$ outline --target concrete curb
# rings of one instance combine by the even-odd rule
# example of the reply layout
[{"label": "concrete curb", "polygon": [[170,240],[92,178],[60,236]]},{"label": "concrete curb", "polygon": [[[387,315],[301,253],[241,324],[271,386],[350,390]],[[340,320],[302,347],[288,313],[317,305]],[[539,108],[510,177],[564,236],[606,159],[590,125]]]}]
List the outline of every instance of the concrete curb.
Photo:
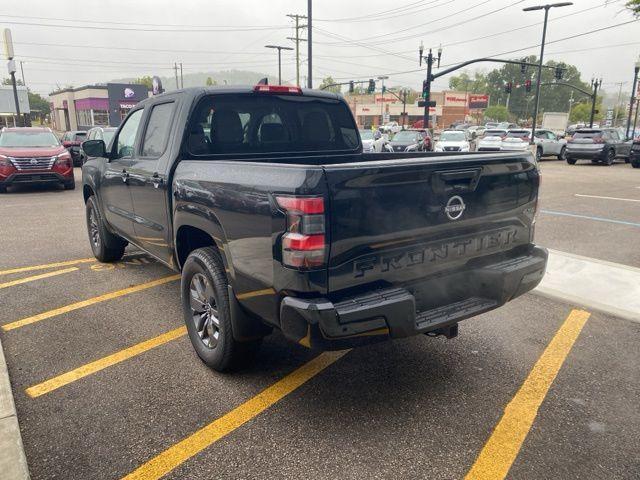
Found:
[{"label": "concrete curb", "polygon": [[1,475],[4,480],[28,480],[30,477],[24,451],[10,383],[7,366],[4,355],[1,340],[0,343],[0,469]]}]

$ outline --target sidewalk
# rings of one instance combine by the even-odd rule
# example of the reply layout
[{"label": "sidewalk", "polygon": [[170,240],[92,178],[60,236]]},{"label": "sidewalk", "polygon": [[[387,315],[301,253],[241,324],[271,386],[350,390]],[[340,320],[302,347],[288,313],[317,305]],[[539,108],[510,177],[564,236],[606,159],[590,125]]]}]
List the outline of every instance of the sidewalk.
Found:
[{"label": "sidewalk", "polygon": [[29,474],[18,423],[5,359],[0,340],[0,473],[3,480],[24,480],[29,479]]}]

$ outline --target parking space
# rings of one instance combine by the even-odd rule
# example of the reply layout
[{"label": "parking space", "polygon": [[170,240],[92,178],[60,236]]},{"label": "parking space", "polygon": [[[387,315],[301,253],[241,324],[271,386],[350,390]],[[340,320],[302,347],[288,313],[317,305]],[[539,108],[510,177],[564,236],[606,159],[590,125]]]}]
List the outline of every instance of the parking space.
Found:
[{"label": "parking space", "polygon": [[[457,339],[417,337],[339,353],[322,353],[288,342],[278,333],[266,338],[255,364],[239,372],[223,376],[201,364],[184,332],[176,273],[129,247],[123,261],[108,266],[92,261],[86,237],[81,193],[77,191],[18,192],[1,198],[13,207],[3,220],[3,252],[0,267],[0,333],[9,370],[28,462],[32,478],[173,478],[500,478],[487,473],[486,455],[492,455],[491,469],[503,469],[509,478],[637,478],[640,420],[637,343],[640,339],[640,324],[529,293],[497,310],[462,323]],[[632,207],[608,207],[575,194],[640,198],[628,166],[620,165],[611,168],[571,167],[559,162],[544,162],[542,209],[640,223]],[[542,213],[538,221],[538,239],[544,246],[634,265],[632,238],[636,230],[615,230],[623,225]],[[29,210],[45,217],[50,224],[22,220]],[[607,248],[608,234],[623,239]]]}]

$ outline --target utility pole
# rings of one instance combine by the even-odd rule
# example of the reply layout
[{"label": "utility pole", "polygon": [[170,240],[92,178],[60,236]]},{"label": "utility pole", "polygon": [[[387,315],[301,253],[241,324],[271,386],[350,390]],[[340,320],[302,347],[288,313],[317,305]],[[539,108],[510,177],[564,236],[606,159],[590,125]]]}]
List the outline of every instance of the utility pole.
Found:
[{"label": "utility pole", "polygon": [[598,80],[596,78],[594,82],[593,78],[591,83],[594,90],[593,89],[592,102],[592,107],[590,117],[590,128],[593,128],[593,124],[594,120],[597,95],[598,88],[602,85],[602,79]]},{"label": "utility pole", "polygon": [[293,50],[293,48],[284,46],[274,45],[265,45],[265,48],[276,49],[278,50],[278,85],[282,85],[281,66],[281,50]]},{"label": "utility pole", "polygon": [[540,89],[542,70],[546,36],[548,17],[549,11],[551,8],[558,7],[569,6],[573,4],[572,2],[559,2],[561,3],[549,4],[524,8],[523,11],[532,11],[545,9],[542,38],[539,62],[537,67],[536,90],[534,104],[534,109],[530,144],[535,145],[535,133],[539,104]]},{"label": "utility pole", "polygon": [[615,113],[613,121],[613,126],[616,126],[617,123],[620,106],[622,91],[622,86],[628,82],[618,82],[613,84],[619,86],[619,92],[615,108]]},{"label": "utility pole", "polygon": [[300,38],[300,29],[306,28],[307,25],[300,24],[300,20],[307,19],[307,16],[295,14],[287,14],[287,17],[294,19],[295,23],[295,37],[286,37],[295,43],[296,59],[296,85],[300,86],[300,57],[299,46],[300,42],[308,41],[304,38]]},{"label": "utility pole", "polygon": [[5,53],[8,60],[8,70],[10,74],[13,90],[16,113],[16,126],[23,126],[19,104],[19,100],[15,75],[16,70],[11,30],[5,27],[4,32]]},{"label": "utility pole", "polygon": [[[428,129],[429,111],[431,104],[430,96],[431,92],[431,84],[434,79],[434,75],[432,73],[433,66],[435,59],[430,48],[427,57],[423,57],[424,47],[421,41],[419,48],[419,64],[422,65],[423,58],[427,63],[427,71],[426,78],[423,82],[422,96],[424,103],[423,124],[423,128]],[[442,49],[440,46],[437,52],[437,64],[439,68],[442,54]]]},{"label": "utility pole", "polygon": [[19,61],[20,64],[21,74],[23,85],[24,86],[26,87],[25,76],[24,77],[23,63],[24,63],[23,61]]},{"label": "utility pole", "polygon": [[630,134],[631,139],[633,139],[635,135],[636,128],[640,106],[640,99],[636,99],[636,107],[634,119],[633,128],[631,135]]},{"label": "utility pole", "polygon": [[308,10],[307,13],[307,41],[308,53],[307,66],[308,64],[307,86],[309,89],[313,88],[312,69],[312,0],[308,0],[307,3]]},{"label": "utility pole", "polygon": [[631,93],[631,97],[629,103],[629,112],[627,121],[626,132],[626,138],[632,138],[635,131],[630,134],[629,131],[630,131],[632,112],[635,101],[636,89],[638,77],[640,70],[640,55],[635,64],[634,71],[634,78]]},{"label": "utility pole", "polygon": [[179,63],[180,67],[180,78],[181,88],[184,88],[183,75],[183,67],[182,62]]},{"label": "utility pole", "polygon": [[178,67],[176,62],[174,62],[174,67],[173,67],[175,75],[176,87],[176,89],[179,89],[178,74]]},{"label": "utility pole", "polygon": [[384,81],[390,77],[387,76],[378,76],[377,79],[382,81],[381,90],[381,121],[380,125],[384,125],[384,108],[385,110],[384,96],[385,90]]}]

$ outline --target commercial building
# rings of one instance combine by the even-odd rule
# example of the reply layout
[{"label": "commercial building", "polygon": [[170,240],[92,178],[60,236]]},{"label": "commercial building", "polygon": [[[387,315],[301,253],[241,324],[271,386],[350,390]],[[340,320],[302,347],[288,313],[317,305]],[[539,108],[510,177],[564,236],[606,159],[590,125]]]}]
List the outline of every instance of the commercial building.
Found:
[{"label": "commercial building", "polygon": [[132,84],[109,83],[105,85],[91,85],[75,88],[69,88],[50,94],[51,112],[51,117],[54,129],[59,131],[76,130],[86,130],[94,126],[118,126],[130,110],[140,101],[149,97],[149,89],[144,85]]},{"label": "commercial building", "polygon": [[[393,94],[376,93],[367,95],[349,95],[345,97],[353,112],[359,126],[366,128],[383,124],[393,120],[402,125],[410,126],[419,121],[423,120],[424,108],[418,106],[417,102],[405,104]],[[446,91],[442,92],[432,92],[431,100],[436,102],[436,106],[429,109],[430,123],[437,128],[446,128],[455,122],[472,121],[479,122],[482,118],[483,111],[488,105],[489,99],[488,95],[480,94],[470,94],[466,92]]]}]

